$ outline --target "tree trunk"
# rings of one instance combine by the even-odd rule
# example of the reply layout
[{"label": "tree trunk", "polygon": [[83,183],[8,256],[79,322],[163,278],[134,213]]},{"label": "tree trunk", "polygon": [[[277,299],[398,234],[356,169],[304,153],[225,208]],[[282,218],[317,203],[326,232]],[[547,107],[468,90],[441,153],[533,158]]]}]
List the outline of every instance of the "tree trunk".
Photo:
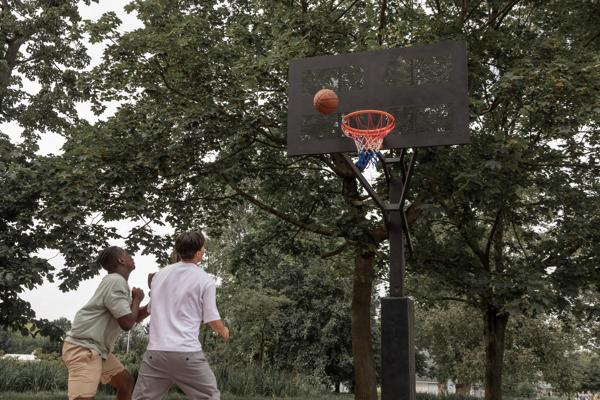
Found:
[{"label": "tree trunk", "polygon": [[373,278],[373,270],[374,256],[371,252],[370,254],[357,254],[355,258],[355,265],[353,281],[352,314],[352,349],[354,362],[355,384],[355,400],[377,400],[376,381],[376,374],[373,350],[371,336],[371,323],[370,312]]},{"label": "tree trunk", "polygon": [[456,394],[467,396],[469,396],[471,391],[471,386],[472,385],[468,384],[457,383],[455,387],[456,387]]},{"label": "tree trunk", "polygon": [[446,395],[447,393],[447,382],[438,382],[437,384],[438,396],[441,395]]},{"label": "tree trunk", "polygon": [[505,332],[509,314],[499,313],[498,308],[488,303],[485,315],[484,328],[484,332],[486,351],[485,391],[485,400],[502,400],[502,380],[503,358],[505,339]]}]

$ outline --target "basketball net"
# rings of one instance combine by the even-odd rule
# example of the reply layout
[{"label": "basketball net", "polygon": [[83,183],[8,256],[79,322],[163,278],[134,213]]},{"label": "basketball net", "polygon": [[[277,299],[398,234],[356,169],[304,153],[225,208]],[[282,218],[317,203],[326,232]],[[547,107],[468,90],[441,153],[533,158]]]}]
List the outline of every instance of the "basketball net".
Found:
[{"label": "basketball net", "polygon": [[386,112],[377,110],[360,110],[342,116],[342,130],[344,134],[355,142],[359,157],[356,163],[357,168],[362,171],[370,165],[376,163],[376,157],[382,147],[384,138],[395,128],[395,118],[390,114]]}]

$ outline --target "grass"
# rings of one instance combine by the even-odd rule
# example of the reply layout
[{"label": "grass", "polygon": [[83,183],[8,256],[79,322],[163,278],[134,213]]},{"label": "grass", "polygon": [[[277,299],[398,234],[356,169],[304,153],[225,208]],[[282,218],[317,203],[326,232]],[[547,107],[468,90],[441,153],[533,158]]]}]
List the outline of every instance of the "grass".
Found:
[{"label": "grass", "polygon": [[[67,399],[67,394],[64,392],[44,392],[32,393],[0,392],[0,400],[63,400]],[[327,394],[323,395],[313,395],[297,397],[288,397],[274,398],[278,400],[348,400],[353,399],[353,395],[344,395]],[[225,393],[220,397],[224,400],[273,400],[273,397],[238,396]],[[165,398],[165,400],[183,400],[187,399],[184,394],[172,393]],[[102,394],[97,394],[94,400],[113,400],[115,396]]]}]

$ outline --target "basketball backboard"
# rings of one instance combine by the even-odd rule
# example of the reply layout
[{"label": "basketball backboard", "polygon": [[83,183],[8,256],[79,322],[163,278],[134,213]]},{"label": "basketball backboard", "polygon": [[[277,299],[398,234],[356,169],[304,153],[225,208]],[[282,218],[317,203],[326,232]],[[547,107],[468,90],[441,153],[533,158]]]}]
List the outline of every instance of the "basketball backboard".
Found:
[{"label": "basketball backboard", "polygon": [[[396,128],[384,140],[383,149],[461,144],[469,143],[467,68],[466,45],[461,42],[444,42],[422,46],[390,49],[331,56],[324,56],[292,60],[289,65],[288,122],[287,150],[289,155],[315,154],[357,151],[353,141],[344,136],[340,128],[340,121],[343,114],[362,109],[376,109],[391,113],[396,119]],[[313,108],[313,97],[322,87],[336,91],[340,101],[337,111],[329,115],[322,115]]]}]

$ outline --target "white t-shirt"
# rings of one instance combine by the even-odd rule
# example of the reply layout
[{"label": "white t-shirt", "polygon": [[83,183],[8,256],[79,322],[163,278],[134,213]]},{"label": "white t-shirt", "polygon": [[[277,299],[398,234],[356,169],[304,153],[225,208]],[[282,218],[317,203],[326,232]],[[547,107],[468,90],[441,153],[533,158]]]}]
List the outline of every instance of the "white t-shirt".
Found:
[{"label": "white t-shirt", "polygon": [[168,266],[157,272],[153,278],[151,285],[149,310],[151,314],[148,350],[187,352],[201,351],[201,345],[199,341],[199,331],[201,322],[206,323],[221,319],[216,304],[216,288],[215,281],[203,270],[195,264],[191,263],[180,262]]}]

